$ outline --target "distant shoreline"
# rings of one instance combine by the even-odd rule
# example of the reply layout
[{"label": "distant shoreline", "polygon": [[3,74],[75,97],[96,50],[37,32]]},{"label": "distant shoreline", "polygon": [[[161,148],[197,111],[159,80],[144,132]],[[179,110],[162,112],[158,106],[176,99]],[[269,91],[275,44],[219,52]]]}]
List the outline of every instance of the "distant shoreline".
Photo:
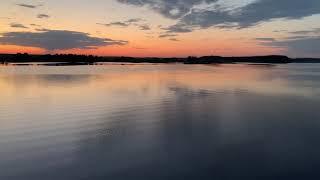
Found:
[{"label": "distant shoreline", "polygon": [[62,54],[50,55],[51,54],[43,55],[33,55],[25,53],[23,54],[19,53],[17,54],[0,54],[0,64],[5,65],[31,65],[33,64],[49,66],[61,66],[84,65],[98,65],[102,63],[144,63],[165,64],[172,63],[195,64],[229,64],[240,63],[263,64],[277,64],[300,63],[320,63],[320,58],[290,58],[286,56],[280,55],[257,56],[237,57],[208,56],[197,57],[175,58],[167,58],[147,57],[143,58],[129,57],[108,57],[88,55]]}]

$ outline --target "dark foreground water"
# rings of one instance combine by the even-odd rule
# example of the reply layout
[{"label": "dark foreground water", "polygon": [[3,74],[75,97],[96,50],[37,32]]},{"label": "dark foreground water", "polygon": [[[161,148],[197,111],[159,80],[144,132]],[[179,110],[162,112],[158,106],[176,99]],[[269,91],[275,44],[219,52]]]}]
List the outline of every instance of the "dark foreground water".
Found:
[{"label": "dark foreground water", "polygon": [[273,66],[235,65],[208,66],[202,65],[121,65],[58,67],[30,66],[21,67],[5,66],[0,67],[0,180],[107,180],[132,179],[144,180],[158,179],[162,180],[192,179],[229,180],[289,179],[320,179],[320,64],[292,64]]}]

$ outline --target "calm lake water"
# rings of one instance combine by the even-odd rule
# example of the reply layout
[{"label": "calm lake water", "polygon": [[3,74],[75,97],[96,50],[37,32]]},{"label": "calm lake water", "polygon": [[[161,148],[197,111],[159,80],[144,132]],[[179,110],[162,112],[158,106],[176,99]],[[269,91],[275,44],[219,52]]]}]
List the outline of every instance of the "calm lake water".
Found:
[{"label": "calm lake water", "polygon": [[152,65],[132,65],[81,66],[59,67],[31,66],[0,66],[0,180],[71,180],[86,179],[91,180],[148,179],[211,179],[223,180],[250,179],[320,179],[320,64],[296,64],[269,66],[245,65]]}]

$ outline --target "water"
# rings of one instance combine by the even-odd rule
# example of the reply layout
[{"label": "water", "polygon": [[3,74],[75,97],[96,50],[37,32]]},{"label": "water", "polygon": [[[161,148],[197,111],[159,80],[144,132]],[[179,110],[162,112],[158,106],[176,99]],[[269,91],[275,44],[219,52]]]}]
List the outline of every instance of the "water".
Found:
[{"label": "water", "polygon": [[0,66],[0,180],[71,180],[86,179],[90,180],[105,179],[233,179],[319,179],[320,153],[320,64],[295,64],[271,66],[241,65],[135,65],[122,65],[57,67],[33,66]]}]

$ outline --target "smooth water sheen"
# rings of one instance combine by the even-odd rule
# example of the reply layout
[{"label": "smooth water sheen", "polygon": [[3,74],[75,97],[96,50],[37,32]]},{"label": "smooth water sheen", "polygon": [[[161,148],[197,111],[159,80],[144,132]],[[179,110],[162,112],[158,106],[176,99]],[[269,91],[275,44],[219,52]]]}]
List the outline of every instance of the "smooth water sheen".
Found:
[{"label": "smooth water sheen", "polygon": [[189,179],[232,180],[243,179],[247,180],[272,179],[320,179],[320,64],[258,65],[175,65],[130,64],[124,65],[53,67],[39,66],[0,66],[0,180],[83,180],[154,179]]}]

